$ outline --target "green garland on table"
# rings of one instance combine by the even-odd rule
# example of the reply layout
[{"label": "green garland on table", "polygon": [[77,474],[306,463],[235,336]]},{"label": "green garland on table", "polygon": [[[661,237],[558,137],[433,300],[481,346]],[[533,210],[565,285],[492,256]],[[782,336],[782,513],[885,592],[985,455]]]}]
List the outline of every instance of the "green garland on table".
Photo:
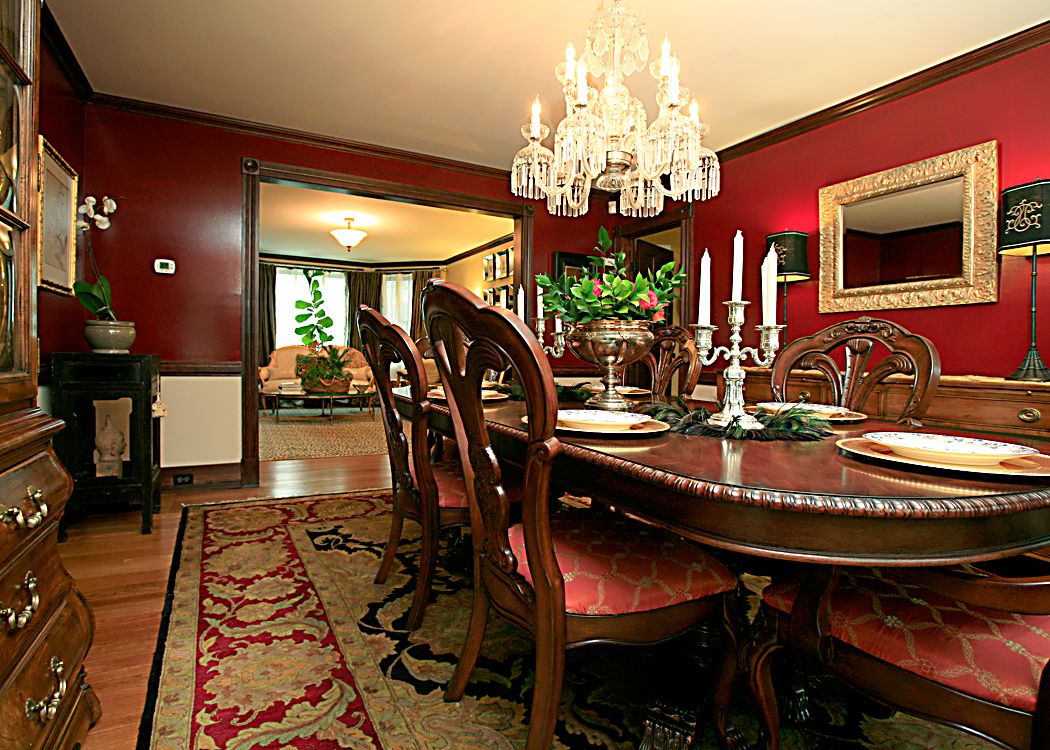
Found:
[{"label": "green garland on table", "polygon": [[748,429],[739,425],[736,419],[724,427],[708,424],[711,414],[704,406],[691,411],[680,396],[676,401],[668,403],[654,402],[643,406],[637,410],[671,426],[671,431],[684,434],[741,440],[776,441],[782,440],[801,441],[817,441],[831,435],[828,421],[814,416],[812,412],[796,407],[773,413],[760,408],[753,416],[766,427],[761,430]]},{"label": "green garland on table", "polygon": [[[573,387],[556,385],[557,396],[559,402],[566,402],[583,403],[595,394],[579,387]],[[515,383],[505,385],[503,384],[492,386],[491,389],[509,396],[511,400],[521,401],[524,400],[524,390],[519,384]]]}]

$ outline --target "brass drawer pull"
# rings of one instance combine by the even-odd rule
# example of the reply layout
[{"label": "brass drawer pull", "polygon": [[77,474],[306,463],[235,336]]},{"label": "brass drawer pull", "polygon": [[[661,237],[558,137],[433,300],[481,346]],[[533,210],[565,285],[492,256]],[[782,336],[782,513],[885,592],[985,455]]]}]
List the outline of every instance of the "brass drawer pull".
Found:
[{"label": "brass drawer pull", "polygon": [[50,669],[56,683],[56,690],[49,696],[41,701],[27,700],[25,709],[27,718],[37,717],[43,723],[50,721],[56,716],[67,689],[67,685],[64,673],[64,663],[54,656],[50,660]]},{"label": "brass drawer pull", "polygon": [[810,391],[801,391],[798,395],[798,401],[801,403],[805,403],[809,402],[812,397]]},{"label": "brass drawer pull", "polygon": [[43,502],[43,491],[29,486],[26,491],[28,497],[38,509],[28,516],[25,516],[21,508],[13,506],[9,507],[0,513],[0,519],[5,524],[14,523],[17,527],[25,529],[33,529],[40,525],[48,515],[49,511],[47,504]]},{"label": "brass drawer pull", "polygon": [[1027,423],[1033,423],[1037,422],[1042,418],[1042,414],[1038,409],[1032,408],[1024,408],[1018,412],[1017,416],[1020,421]]},{"label": "brass drawer pull", "polygon": [[23,586],[29,595],[29,602],[25,608],[18,610],[12,607],[0,608],[0,619],[5,620],[10,630],[19,630],[29,624],[40,605],[40,597],[37,588],[37,580],[31,570],[26,572]]}]

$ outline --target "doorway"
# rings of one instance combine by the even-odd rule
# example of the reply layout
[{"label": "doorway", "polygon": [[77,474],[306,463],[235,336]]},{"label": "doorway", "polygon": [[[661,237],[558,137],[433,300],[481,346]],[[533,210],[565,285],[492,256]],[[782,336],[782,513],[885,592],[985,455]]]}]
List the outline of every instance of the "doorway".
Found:
[{"label": "doorway", "polygon": [[[261,162],[247,158],[242,160],[243,212],[243,238],[242,255],[244,271],[242,298],[242,442],[241,481],[244,486],[256,486],[259,475],[259,365],[260,355],[259,260],[263,257],[261,213],[264,186],[283,186],[455,211],[508,219],[512,228],[509,239],[514,251],[505,255],[515,278],[523,281],[532,278],[532,207],[519,203],[455,193],[436,189],[286,165]],[[349,260],[341,265],[350,268],[381,267],[382,263]],[[468,253],[479,253],[485,250],[484,246],[469,249]],[[440,260],[457,261],[461,258],[451,257]]]}]

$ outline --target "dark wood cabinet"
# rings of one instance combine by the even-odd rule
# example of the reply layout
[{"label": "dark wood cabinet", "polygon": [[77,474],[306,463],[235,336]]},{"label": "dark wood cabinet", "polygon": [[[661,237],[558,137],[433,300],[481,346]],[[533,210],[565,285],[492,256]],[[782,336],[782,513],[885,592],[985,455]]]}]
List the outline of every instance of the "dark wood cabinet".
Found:
[{"label": "dark wood cabinet", "polygon": [[[142,508],[142,533],[151,532],[153,510],[159,510],[160,490],[160,457],[159,420],[152,417],[152,405],[159,392],[159,355],[118,354],[54,353],[52,357],[52,413],[66,422],[66,429],[55,439],[55,447],[59,457],[73,476],[74,487],[69,506],[73,517],[96,504],[131,504]],[[110,412],[128,414],[126,431],[122,422],[115,427],[124,433],[127,449],[110,476],[100,476],[96,459],[96,436],[103,425],[103,415]]]}]

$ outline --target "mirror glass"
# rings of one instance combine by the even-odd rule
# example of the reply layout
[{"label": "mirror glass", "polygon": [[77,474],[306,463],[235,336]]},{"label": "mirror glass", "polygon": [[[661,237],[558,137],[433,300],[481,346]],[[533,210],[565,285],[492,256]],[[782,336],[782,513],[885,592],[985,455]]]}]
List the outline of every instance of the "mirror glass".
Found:
[{"label": "mirror glass", "polygon": [[960,176],[955,178],[872,198],[843,206],[843,287],[847,289],[915,281],[956,277],[962,275],[964,179]]}]

